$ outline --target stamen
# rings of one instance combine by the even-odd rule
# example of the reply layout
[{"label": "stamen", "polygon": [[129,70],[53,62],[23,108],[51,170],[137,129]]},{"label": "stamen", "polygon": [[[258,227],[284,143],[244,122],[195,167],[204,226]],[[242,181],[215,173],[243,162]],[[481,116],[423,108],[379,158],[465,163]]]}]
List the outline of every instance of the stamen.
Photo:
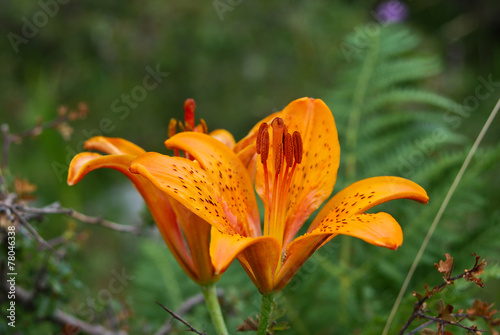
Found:
[{"label": "stamen", "polygon": [[169,138],[170,138],[176,134],[177,130],[177,121],[176,119],[172,118],[169,123],[168,128],[168,134]]},{"label": "stamen", "polygon": [[264,163],[267,161],[269,153],[269,141],[270,143],[269,134],[267,127],[266,127],[263,132],[262,134],[260,151],[261,157],[261,162]]},{"label": "stamen", "polygon": [[[298,164],[301,163],[303,154],[303,145],[300,133],[296,131],[291,135],[282,118],[277,117],[271,122],[272,132],[272,145],[270,145],[270,140],[269,127],[267,123],[262,123],[259,128],[256,140],[256,152],[261,155],[261,159],[264,178],[264,227],[263,234],[276,237],[282,244],[285,235],[287,220],[287,215],[290,199],[288,196],[290,192],[290,187]],[[270,154],[273,155],[271,163],[274,163],[274,171],[268,169],[267,159]]]},{"label": "stamen", "polygon": [[208,127],[204,119],[200,119],[200,123],[197,127],[197,128],[201,126],[201,132],[205,134],[208,134]]},{"label": "stamen", "polygon": [[273,149],[274,153],[275,173],[278,174],[281,172],[281,167],[283,156],[283,146],[284,122],[282,118],[276,117],[271,124],[273,128]]},{"label": "stamen", "polygon": [[193,131],[195,127],[195,118],[194,114],[196,106],[195,101],[192,99],[186,99],[184,104],[185,116],[185,126],[188,131]]},{"label": "stamen", "polygon": [[284,150],[285,160],[287,164],[288,167],[291,167],[293,163],[294,155],[294,150],[292,142],[292,136],[287,132],[284,137]]},{"label": "stamen", "polygon": [[269,153],[270,148],[269,147],[270,137],[269,139],[268,123],[262,123],[259,128],[257,135],[256,144],[256,152],[261,155],[261,162],[263,165],[265,186],[264,195],[265,218],[264,219],[264,234],[269,235],[270,208],[269,199],[269,178],[267,166],[267,160]]},{"label": "stamen", "polygon": [[281,142],[279,142],[277,148],[274,148],[275,168],[275,172],[277,176],[280,174],[281,170],[282,163],[283,157],[283,143]]},{"label": "stamen", "polygon": [[268,127],[267,123],[262,123],[259,128],[257,135],[256,144],[256,150],[257,154],[261,154],[262,142],[262,136],[265,128],[266,132]]},{"label": "stamen", "polygon": [[299,132],[297,131],[296,130],[293,134],[293,151],[296,163],[299,164],[300,164],[302,159],[303,153],[303,145],[301,136]]}]

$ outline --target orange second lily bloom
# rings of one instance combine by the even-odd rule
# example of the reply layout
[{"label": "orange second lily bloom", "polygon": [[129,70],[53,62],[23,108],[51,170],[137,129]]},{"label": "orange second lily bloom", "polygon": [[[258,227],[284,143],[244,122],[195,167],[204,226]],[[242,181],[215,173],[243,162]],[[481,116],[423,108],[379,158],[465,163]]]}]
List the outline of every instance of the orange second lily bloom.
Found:
[{"label": "orange second lily bloom", "polygon": [[[218,280],[223,271],[217,271],[212,262],[209,251],[211,226],[202,218],[190,211],[181,203],[143,176],[130,173],[129,168],[130,164],[138,157],[146,153],[144,149],[124,139],[98,136],[85,141],[84,149],[89,150],[95,150],[108,154],[104,155],[94,152],[85,152],[77,154],[70,163],[67,182],[70,186],[78,183],[88,172],[101,168],[109,168],[117,170],[124,174],[134,185],[145,201],[156,224],[173,255],[182,268],[192,280],[201,285],[212,283]],[[206,132],[206,126],[203,121],[200,125],[194,126],[194,101],[188,99],[185,104],[186,120],[181,129],[197,132]],[[234,146],[234,139],[229,132],[222,130],[217,130],[210,134],[232,147]],[[174,135],[177,128],[177,121],[170,123],[169,131],[170,135]]]},{"label": "orange second lily bloom", "polygon": [[[168,148],[185,151],[193,160],[154,153],[147,153],[137,158],[130,166],[130,171],[141,175],[182,204],[188,209],[212,225],[210,251],[217,273],[223,272],[236,257],[260,291],[265,295],[283,289],[308,258],[324,244],[339,234],[349,235],[378,246],[396,249],[402,244],[403,238],[401,227],[388,213],[363,214],[369,209],[386,201],[405,198],[425,203],[429,200],[425,190],[413,182],[399,177],[377,177],[361,180],[349,186],[332,197],[319,212],[304,235],[296,237],[299,230],[308,218],[330,195],[333,190],[339,165],[340,149],[334,118],[328,107],[319,99],[302,98],[292,102],[282,111],[269,116],[253,128],[247,137],[238,143],[233,151],[206,135],[198,133],[179,133],[165,142]],[[260,221],[252,178],[255,179],[255,189],[264,203],[265,213],[263,229]],[[248,169],[256,169],[256,174],[248,173]]]}]

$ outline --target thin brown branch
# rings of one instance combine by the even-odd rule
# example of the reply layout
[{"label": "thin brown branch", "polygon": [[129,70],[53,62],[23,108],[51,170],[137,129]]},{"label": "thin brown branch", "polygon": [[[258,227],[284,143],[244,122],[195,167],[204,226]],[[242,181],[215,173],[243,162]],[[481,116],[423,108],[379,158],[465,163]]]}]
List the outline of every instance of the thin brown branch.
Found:
[{"label": "thin brown branch", "polygon": [[[426,293],[419,301],[414,304],[414,310],[409,318],[400,330],[399,335],[403,335],[405,331],[410,325],[417,317],[423,317],[423,315],[428,316],[420,312],[422,307],[427,300],[432,297],[434,293],[442,291],[445,287],[453,283],[454,281],[465,277],[466,279],[476,272],[481,271],[481,266],[484,266],[483,262],[479,262],[480,258],[477,254],[473,254],[476,258],[474,266],[470,269],[465,271],[457,276],[451,277],[451,272],[448,277],[444,278],[443,282],[439,285],[435,286],[432,290],[426,292]],[[483,284],[480,280],[476,284],[480,286]],[[456,325],[455,322],[451,324]],[[449,321],[445,323],[450,323]]]},{"label": "thin brown branch", "polygon": [[29,231],[30,234],[44,247],[54,252],[55,253],[57,253],[55,249],[53,249],[51,245],[45,241],[31,225],[25,218],[22,213],[18,211],[15,207],[16,206],[10,206],[10,210],[17,218],[20,224]]},{"label": "thin brown branch", "polygon": [[52,320],[64,326],[70,330],[73,329],[74,331],[70,334],[78,334],[80,329],[84,333],[91,335],[127,335],[127,332],[121,330],[117,331],[112,331],[100,325],[95,325],[87,323],[77,318],[58,309],[53,313]]},{"label": "thin brown branch", "polygon": [[470,331],[486,332],[486,330],[477,329],[477,327],[476,326],[468,327],[457,322],[449,321],[450,320],[445,320],[438,317],[434,317],[427,315],[423,313],[419,313],[419,316],[428,320],[432,321],[434,323],[442,324],[442,325],[446,324],[459,327],[467,330]]},{"label": "thin brown branch", "polygon": [[[117,231],[130,233],[137,234],[140,232],[140,227],[134,226],[129,226],[120,224],[107,220],[103,219],[99,217],[95,217],[89,216],[69,208],[65,208],[61,207],[57,202],[41,208],[36,208],[18,204],[15,206],[17,210],[27,213],[42,215],[51,214],[62,214],[67,216],[72,217],[82,222],[93,224],[105,227]],[[0,200],[0,206],[2,203]]]},{"label": "thin brown branch", "polygon": [[207,335],[205,331],[201,332],[199,331],[191,325],[181,317],[174,312],[157,301],[154,301],[172,316],[173,318],[179,321],[188,327],[188,331],[190,331],[200,335]]},{"label": "thin brown branch", "polygon": [[[201,303],[205,300],[204,296],[200,293],[189,298],[184,301],[181,306],[177,309],[176,313],[179,317],[189,312],[193,308],[197,305]],[[169,333],[172,328],[171,320],[168,320],[154,335],[165,335]],[[223,291],[218,289],[216,293],[218,297],[222,297]]]},{"label": "thin brown branch", "polygon": [[72,209],[68,209],[69,212],[66,215],[70,216],[78,220],[86,223],[99,225],[116,231],[138,234],[140,232],[140,228],[135,226],[131,226],[119,224],[108,220],[105,220],[99,217],[93,217],[85,215]]},{"label": "thin brown branch", "polygon": [[406,335],[412,335],[416,333],[426,327],[434,323],[435,322],[431,320],[422,324],[418,327],[411,331],[407,333],[404,334]]}]

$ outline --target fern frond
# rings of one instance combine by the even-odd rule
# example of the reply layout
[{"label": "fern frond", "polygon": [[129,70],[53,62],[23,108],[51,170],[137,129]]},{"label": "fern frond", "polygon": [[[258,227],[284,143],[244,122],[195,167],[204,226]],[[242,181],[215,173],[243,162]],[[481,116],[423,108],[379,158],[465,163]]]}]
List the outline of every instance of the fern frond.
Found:
[{"label": "fern frond", "polygon": [[382,90],[390,86],[416,80],[424,79],[438,74],[442,68],[441,63],[438,57],[422,57],[418,56],[407,59],[398,59],[390,63],[383,63],[378,66],[374,72],[371,84],[372,90]]},{"label": "fern frond", "polygon": [[396,88],[389,91],[377,94],[365,107],[365,112],[371,112],[376,111],[386,106],[394,104],[406,104],[415,103],[433,106],[445,111],[450,111],[459,114],[462,106],[450,99],[436,93],[419,89],[401,88]]}]

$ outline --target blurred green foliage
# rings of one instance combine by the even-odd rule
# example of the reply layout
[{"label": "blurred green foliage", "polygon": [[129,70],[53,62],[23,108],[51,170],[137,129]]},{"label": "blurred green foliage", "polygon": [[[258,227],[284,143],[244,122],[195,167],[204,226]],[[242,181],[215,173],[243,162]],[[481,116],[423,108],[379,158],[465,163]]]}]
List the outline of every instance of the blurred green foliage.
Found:
[{"label": "blurred green foliage", "polygon": [[[85,213],[125,224],[148,222],[145,235],[134,236],[74,222],[59,216],[48,216],[34,226],[45,239],[67,236],[65,257],[57,261],[45,253],[36,253],[35,241],[18,239],[19,285],[32,289],[32,278],[46,261],[50,292],[42,292],[33,310],[18,310],[19,334],[56,334],[62,331],[50,321],[50,312],[58,308],[85,321],[113,327],[109,320],[118,319],[117,327],[133,334],[153,334],[170,318],[154,301],[174,309],[200,290],[180,270],[142,208],[142,200],[125,178],[114,171],[93,172],[75,187],[66,186],[64,169],[87,137],[100,134],[126,138],[148,150],[163,152],[169,118],[181,118],[184,99],[193,97],[197,103],[197,116],[206,119],[209,129],[226,128],[239,140],[258,120],[299,97],[310,96],[326,100],[337,121],[342,153],[337,190],[355,180],[381,174],[400,175],[416,181],[427,189],[432,200],[426,207],[404,201],[378,208],[392,213],[402,225],[406,241],[397,252],[379,249],[356,240],[338,237],[314,255],[277,299],[292,327],[283,334],[380,334],[409,267],[459,167],[500,94],[497,85],[465,116],[455,113],[457,106],[469,103],[484,79],[500,82],[498,2],[438,1],[408,2],[408,23],[384,28],[372,15],[378,1],[345,1],[239,2],[221,16],[210,2],[80,2],[68,0],[65,4],[53,1],[0,1],[0,82],[1,120],[15,133],[34,126],[40,120],[54,119],[61,104],[75,110],[82,100],[88,105],[89,117],[71,124],[75,131],[68,142],[55,131],[46,131],[37,137],[11,146],[8,158],[11,179],[22,176],[38,186],[36,205],[42,206],[56,201]],[[411,283],[410,290],[422,291],[424,283],[435,285],[440,278],[433,266],[445,252],[451,253],[460,269],[471,266],[473,251],[488,260],[484,289],[460,286],[446,293],[446,302],[465,308],[477,297],[500,302],[499,241],[499,123],[497,119],[461,183]],[[238,263],[234,263],[217,285],[224,290],[223,303],[229,330],[259,311],[260,296]],[[197,306],[184,317],[196,327],[213,333],[204,305]],[[392,333],[408,318],[415,300],[408,291],[394,322]],[[133,277],[108,299],[109,285],[115,273],[123,270]],[[47,10],[41,3],[59,4],[31,37],[26,36],[26,22],[37,23]],[[155,88],[146,90],[144,79],[154,71],[169,73],[160,77]],[[183,333],[184,327],[174,322],[172,334]],[[12,34],[22,37],[23,43],[12,46]],[[348,133],[354,131],[357,142],[350,145]],[[356,47],[355,52],[346,57],[345,47]],[[353,120],[352,113],[359,113],[359,121]]]}]

